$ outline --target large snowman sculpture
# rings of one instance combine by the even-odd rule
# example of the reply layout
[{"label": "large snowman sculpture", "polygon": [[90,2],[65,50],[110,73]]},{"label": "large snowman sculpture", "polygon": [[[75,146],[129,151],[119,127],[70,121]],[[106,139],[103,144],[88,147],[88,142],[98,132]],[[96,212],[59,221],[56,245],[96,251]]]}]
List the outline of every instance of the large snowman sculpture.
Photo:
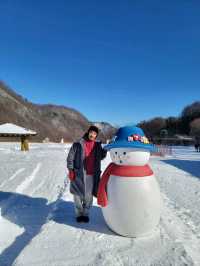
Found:
[{"label": "large snowman sculpture", "polygon": [[159,223],[162,202],[161,200],[159,186],[151,169],[148,164],[150,156],[150,152],[155,150],[155,146],[149,143],[149,142],[141,128],[135,127],[121,127],[118,131],[114,140],[103,148],[110,151],[112,162],[105,170],[100,181],[97,198],[98,204],[102,206],[102,210],[104,218],[107,224],[112,230],[121,235],[131,237],[137,237],[146,235],[152,233]]}]

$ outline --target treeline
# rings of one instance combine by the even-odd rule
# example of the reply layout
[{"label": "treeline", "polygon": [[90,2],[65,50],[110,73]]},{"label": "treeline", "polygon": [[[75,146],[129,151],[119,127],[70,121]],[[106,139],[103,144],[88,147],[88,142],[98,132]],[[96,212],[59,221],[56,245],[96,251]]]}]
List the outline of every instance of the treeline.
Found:
[{"label": "treeline", "polygon": [[196,101],[190,105],[186,106],[182,111],[179,117],[169,117],[165,118],[161,117],[157,117],[147,121],[142,121],[137,125],[143,129],[147,137],[151,140],[155,142],[159,142],[160,140],[167,139],[172,141],[172,140],[178,138],[176,137],[182,135],[180,136],[190,137],[194,139],[199,137],[200,135],[200,101]]}]

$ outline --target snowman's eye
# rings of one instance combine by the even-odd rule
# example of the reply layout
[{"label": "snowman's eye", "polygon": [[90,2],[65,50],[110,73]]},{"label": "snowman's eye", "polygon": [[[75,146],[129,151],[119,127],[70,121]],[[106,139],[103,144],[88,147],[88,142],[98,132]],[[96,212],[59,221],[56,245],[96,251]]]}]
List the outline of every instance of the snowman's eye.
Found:
[{"label": "snowman's eye", "polygon": [[126,155],[126,152],[123,152],[124,155]]},{"label": "snowman's eye", "polygon": [[117,152],[114,153],[117,154]]}]

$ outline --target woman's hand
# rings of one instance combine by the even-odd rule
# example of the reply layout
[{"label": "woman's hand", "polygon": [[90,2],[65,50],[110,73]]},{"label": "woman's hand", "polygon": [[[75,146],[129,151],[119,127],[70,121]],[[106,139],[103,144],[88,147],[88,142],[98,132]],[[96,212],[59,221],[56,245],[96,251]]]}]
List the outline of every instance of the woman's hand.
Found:
[{"label": "woman's hand", "polygon": [[75,174],[74,170],[69,170],[68,176],[70,180],[71,181],[75,180]]}]

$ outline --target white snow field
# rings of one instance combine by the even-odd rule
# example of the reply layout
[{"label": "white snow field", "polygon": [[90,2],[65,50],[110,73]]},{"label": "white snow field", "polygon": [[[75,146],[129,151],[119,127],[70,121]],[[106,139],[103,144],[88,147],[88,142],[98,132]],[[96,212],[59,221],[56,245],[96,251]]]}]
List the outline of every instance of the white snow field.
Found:
[{"label": "white snow field", "polygon": [[[167,265],[200,265],[200,153],[196,153],[192,147],[174,147],[172,156],[162,157],[151,157],[150,164],[160,185],[162,196],[164,203],[160,224],[152,235],[141,238],[128,238],[117,235],[109,230],[103,219],[101,208],[97,206],[95,201],[91,211],[91,220],[89,224],[79,224],[75,222],[72,197],[69,191],[69,183],[67,179],[66,158],[70,145],[62,144],[30,144],[30,152],[20,152],[18,143],[0,143],[0,266],[46,266],[111,265],[115,266],[130,265],[148,266]],[[102,171],[109,164],[110,158],[108,155],[102,164]]]}]

